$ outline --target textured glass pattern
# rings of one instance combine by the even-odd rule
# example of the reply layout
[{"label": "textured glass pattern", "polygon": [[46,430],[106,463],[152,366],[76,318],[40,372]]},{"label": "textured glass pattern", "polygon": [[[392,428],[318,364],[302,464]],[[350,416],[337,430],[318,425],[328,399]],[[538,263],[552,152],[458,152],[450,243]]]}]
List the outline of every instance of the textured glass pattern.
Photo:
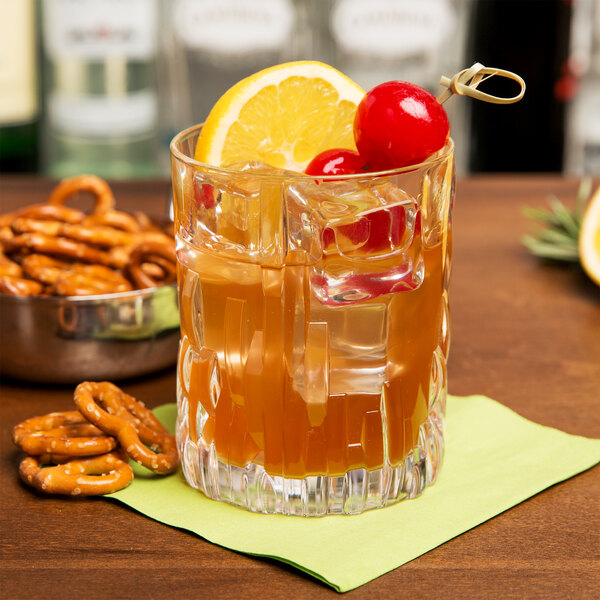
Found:
[{"label": "textured glass pattern", "polygon": [[[412,170],[323,182],[256,164],[235,165],[232,171],[207,168],[173,156],[173,176],[182,336],[178,364],[178,441],[186,480],[207,495],[254,511],[297,515],[354,514],[416,496],[437,478],[442,459],[449,327],[447,292],[451,253],[451,207],[455,190],[451,142],[437,159]],[[181,151],[191,153],[196,134],[180,139]]]}]

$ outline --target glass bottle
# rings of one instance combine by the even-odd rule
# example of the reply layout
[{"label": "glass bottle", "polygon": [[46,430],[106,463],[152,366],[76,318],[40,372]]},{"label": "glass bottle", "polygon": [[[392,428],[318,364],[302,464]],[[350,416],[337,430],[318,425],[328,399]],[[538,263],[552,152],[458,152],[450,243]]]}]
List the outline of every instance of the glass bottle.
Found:
[{"label": "glass bottle", "polygon": [[158,107],[156,83],[157,22],[158,0],[46,0],[42,6],[42,27],[45,62],[44,94],[46,105],[47,172],[53,176],[62,177],[88,171],[107,178],[123,178],[153,176],[157,170],[157,135]]},{"label": "glass bottle", "polygon": [[[471,138],[470,171],[475,172],[561,172],[563,168],[566,116],[570,90],[564,84],[563,75],[568,67],[572,2],[568,0],[530,0],[523,2],[512,0],[487,0],[474,4],[471,44],[468,64],[477,61],[492,67],[500,67],[518,73],[526,81],[527,91],[522,101],[499,110],[497,106],[481,102],[471,102]],[[483,87],[493,95],[510,96],[515,84],[495,77]]]},{"label": "glass bottle", "polygon": [[35,0],[0,0],[0,172],[34,172],[38,170],[39,147],[39,119],[37,33]]},{"label": "glass bottle", "polygon": [[565,160],[565,171],[571,174],[600,176],[600,3],[593,0],[581,0],[574,6],[571,53],[572,74],[576,82],[574,92],[574,96],[569,108],[567,124],[567,144]]},{"label": "glass bottle", "polygon": [[[439,80],[441,75],[455,73],[466,66],[464,62],[472,0],[424,0],[417,2],[409,0],[337,0],[332,3],[321,3],[330,6],[329,25],[335,49],[333,64],[367,90],[385,81],[396,80],[410,81],[437,95],[441,91]],[[456,165],[459,173],[465,170],[468,150],[467,112],[469,103],[451,101],[444,105],[450,121],[453,136],[457,148]]]},{"label": "glass bottle", "polygon": [[258,2],[248,2],[244,0],[176,0],[170,5],[171,23],[185,70],[180,76],[180,87],[187,92],[189,103],[189,125],[203,121],[219,97],[236,82],[262,69],[287,60],[298,59],[292,52],[295,37],[296,11],[292,0],[262,0]]}]

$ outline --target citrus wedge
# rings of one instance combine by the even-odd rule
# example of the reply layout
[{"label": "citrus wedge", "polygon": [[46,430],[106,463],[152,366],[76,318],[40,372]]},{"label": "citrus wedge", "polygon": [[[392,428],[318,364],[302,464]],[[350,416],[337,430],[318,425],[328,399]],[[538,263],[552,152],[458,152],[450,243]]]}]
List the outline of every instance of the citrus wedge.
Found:
[{"label": "citrus wedge", "polygon": [[242,162],[257,161],[279,168],[302,172],[309,161],[321,151],[331,148],[356,149],[353,134],[353,122],[356,109],[365,92],[354,82],[331,66],[315,61],[298,61],[273,66],[241,80],[226,92],[215,104],[204,125],[196,145],[195,160],[216,166],[225,166]]},{"label": "citrus wedge", "polygon": [[588,204],[583,217],[580,230],[579,241],[579,256],[582,267],[594,282],[600,285],[600,186],[592,196]]}]

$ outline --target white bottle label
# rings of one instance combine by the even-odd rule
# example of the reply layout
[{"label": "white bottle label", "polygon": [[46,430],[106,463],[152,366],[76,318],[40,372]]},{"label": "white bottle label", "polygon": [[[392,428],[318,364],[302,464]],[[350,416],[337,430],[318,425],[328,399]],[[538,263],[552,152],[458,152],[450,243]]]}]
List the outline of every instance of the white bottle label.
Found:
[{"label": "white bottle label", "polygon": [[452,32],[456,16],[449,0],[339,0],[333,9],[330,24],[332,35],[340,48],[350,54],[395,58],[420,54],[437,50]]},{"label": "white bottle label", "polygon": [[148,89],[122,96],[109,97],[103,96],[74,96],[53,92],[49,98],[49,121],[54,129],[63,133],[100,139],[110,137],[122,137],[146,134],[155,127],[157,120],[157,99],[155,94]]},{"label": "white bottle label", "polygon": [[36,77],[34,0],[0,0],[0,124],[30,122],[37,114],[38,106]]},{"label": "white bottle label", "polygon": [[43,30],[46,52],[51,58],[70,57],[92,60],[100,60],[113,56],[142,60],[152,58],[156,52],[157,40],[157,0],[45,0],[43,4]]},{"label": "white bottle label", "polygon": [[256,52],[281,49],[289,38],[294,25],[295,11],[291,0],[218,0],[177,0],[174,11],[174,25],[176,33],[185,46],[221,55],[233,55],[248,52]]}]

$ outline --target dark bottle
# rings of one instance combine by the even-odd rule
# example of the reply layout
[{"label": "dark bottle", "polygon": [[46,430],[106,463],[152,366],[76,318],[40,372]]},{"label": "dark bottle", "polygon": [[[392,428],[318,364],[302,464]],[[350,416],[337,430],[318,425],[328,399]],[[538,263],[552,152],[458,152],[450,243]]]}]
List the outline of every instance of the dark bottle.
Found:
[{"label": "dark bottle", "polygon": [[3,0],[0,4],[0,173],[19,172],[34,172],[38,170],[39,156],[39,115],[37,46],[35,0],[21,0],[14,2]]},{"label": "dark bottle", "polygon": [[[571,20],[571,1],[565,0],[476,0],[473,6],[470,49],[467,63],[480,62],[485,65],[514,71],[524,78],[527,88],[524,100],[512,105],[500,106],[475,101],[471,102],[471,148],[469,166],[471,172],[562,172],[565,140],[566,103],[572,92],[571,80],[568,70],[569,45]],[[495,95],[509,96],[514,94],[514,83],[498,78],[494,78],[480,88]]]}]

